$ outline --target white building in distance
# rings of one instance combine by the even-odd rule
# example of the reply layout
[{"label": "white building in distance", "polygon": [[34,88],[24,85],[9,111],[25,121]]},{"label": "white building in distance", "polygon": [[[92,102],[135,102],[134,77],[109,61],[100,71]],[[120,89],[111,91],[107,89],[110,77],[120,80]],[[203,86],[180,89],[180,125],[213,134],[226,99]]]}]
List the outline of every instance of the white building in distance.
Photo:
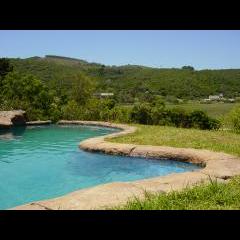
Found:
[{"label": "white building in distance", "polygon": [[114,93],[95,93],[94,96],[96,96],[100,98],[109,97],[115,96],[114,95]]}]

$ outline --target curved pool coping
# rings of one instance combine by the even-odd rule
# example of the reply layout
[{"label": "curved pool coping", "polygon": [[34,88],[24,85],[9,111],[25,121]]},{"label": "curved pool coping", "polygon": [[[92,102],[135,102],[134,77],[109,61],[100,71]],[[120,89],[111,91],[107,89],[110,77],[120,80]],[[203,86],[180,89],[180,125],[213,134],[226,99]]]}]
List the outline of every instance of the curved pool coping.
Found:
[{"label": "curved pool coping", "polygon": [[87,151],[102,152],[109,154],[113,154],[136,157],[141,157],[161,159],[171,159],[199,164],[204,167],[200,170],[189,172],[169,174],[169,175],[134,181],[128,182],[114,182],[83,189],[52,199],[34,202],[12,208],[16,210],[59,210],[57,209],[72,210],[103,209],[125,203],[131,198],[135,196],[142,198],[146,190],[154,193],[161,192],[169,192],[173,190],[180,190],[188,186],[192,186],[201,182],[206,182],[210,180],[215,180],[224,182],[233,177],[240,174],[240,158],[232,155],[221,152],[215,152],[208,150],[188,148],[177,148],[173,147],[129,144],[117,143],[109,142],[108,139],[133,133],[137,130],[137,127],[121,124],[107,122],[93,121],[68,121],[62,120],[57,124],[73,124],[106,127],[121,129],[123,131],[102,136],[86,139],[79,144],[80,148]]}]

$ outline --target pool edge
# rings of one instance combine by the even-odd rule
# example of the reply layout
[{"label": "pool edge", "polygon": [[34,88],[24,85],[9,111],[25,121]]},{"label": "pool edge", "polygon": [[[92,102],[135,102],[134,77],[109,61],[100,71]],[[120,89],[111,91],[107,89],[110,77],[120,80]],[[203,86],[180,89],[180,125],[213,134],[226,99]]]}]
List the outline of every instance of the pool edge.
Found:
[{"label": "pool edge", "polygon": [[205,167],[200,170],[189,172],[171,174],[163,176],[128,182],[113,182],[79,190],[67,194],[56,198],[30,203],[12,208],[14,210],[38,210],[51,209],[55,210],[62,209],[67,209],[71,210],[78,209],[102,209],[124,203],[130,198],[134,196],[143,197],[145,191],[158,192],[169,192],[173,190],[180,190],[188,186],[192,186],[201,182],[205,182],[214,179],[218,181],[223,182],[232,177],[240,174],[240,158],[232,155],[221,152],[214,152],[209,150],[188,148],[180,148],[160,146],[142,145],[115,143],[107,141],[108,139],[136,132],[137,127],[131,126],[124,124],[119,124],[107,122],[91,121],[71,121],[61,120],[57,124],[71,124],[106,127],[121,129],[123,131],[98,137],[90,138],[81,142],[78,146],[83,150],[136,157],[157,158],[164,158],[200,164]]}]

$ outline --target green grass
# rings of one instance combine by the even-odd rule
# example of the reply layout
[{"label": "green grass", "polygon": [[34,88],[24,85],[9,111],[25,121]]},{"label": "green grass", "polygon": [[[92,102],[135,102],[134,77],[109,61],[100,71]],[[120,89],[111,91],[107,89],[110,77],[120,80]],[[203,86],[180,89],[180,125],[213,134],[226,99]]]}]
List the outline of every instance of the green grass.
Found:
[{"label": "green grass", "polygon": [[[132,210],[166,210],[183,209],[187,210],[194,209],[240,209],[240,176],[232,179],[227,183],[218,183],[213,181],[209,184],[201,184],[191,188],[187,188],[181,191],[174,191],[167,194],[155,194],[145,193],[145,199],[141,199],[136,198],[128,202],[125,205],[119,206],[113,209]],[[229,131],[212,131],[193,129],[187,129],[164,126],[136,125],[138,129],[135,133],[120,137],[111,139],[108,141],[146,145],[166,146],[181,147],[212,150],[213,151],[229,153],[235,155],[240,156],[240,135]]]},{"label": "green grass", "polygon": [[121,143],[128,143],[144,145],[148,145],[180,147],[202,149],[206,149],[219,152],[223,152],[235,155],[240,156],[240,134],[236,134],[232,132],[228,131],[221,130],[217,131],[213,131],[193,129],[188,129],[163,126],[139,125],[134,125],[138,127],[138,129],[135,133],[120,137],[109,140],[109,141]]},{"label": "green grass", "polygon": [[[178,108],[183,109],[189,112],[193,111],[194,110],[201,110],[205,112],[211,117],[216,118],[220,118],[228,114],[234,106],[236,106],[237,103],[219,103],[203,104],[196,102],[190,102],[192,103],[174,104],[167,103],[166,106],[166,107],[171,109],[174,108]],[[121,104],[121,106],[128,108],[132,108],[132,106],[130,103],[129,105],[125,104],[126,105]]]},{"label": "green grass", "polygon": [[167,194],[156,194],[146,193],[145,198],[141,200],[138,198],[129,201],[124,205],[118,206],[112,209],[121,210],[219,210],[223,209],[227,210],[240,209],[240,177],[235,177],[227,183],[218,183],[215,181],[213,181],[209,184],[202,184],[195,186],[192,188],[187,188],[181,191],[174,191]]},{"label": "green grass", "polygon": [[185,111],[200,110],[204,111],[210,116],[216,118],[222,117],[228,113],[236,104],[234,103],[213,103],[209,104],[191,103],[188,103],[184,104],[167,104],[166,107],[171,108],[181,108],[187,110]]},{"label": "green grass", "polygon": [[[236,209],[240,209],[240,176],[231,179],[228,183],[218,183],[215,181],[210,182],[210,184],[201,184],[191,188],[189,187],[181,191],[173,191],[167,194],[153,194],[146,192],[144,199],[135,198],[124,205],[118,206],[112,209],[123,210],[204,210],[223,209],[227,210]],[[138,129],[135,133],[120,137],[111,139],[109,141],[124,143],[128,143],[144,145],[167,146],[178,147],[202,149],[206,149],[219,152],[223,152],[235,155],[240,157],[240,135],[226,130],[213,131],[193,129],[188,129],[165,126],[160,126],[142,125],[136,124]],[[236,104],[201,104],[206,109],[201,109],[208,112],[209,115],[216,117],[220,117],[226,114]],[[200,104],[185,104],[189,111],[197,108]]]}]

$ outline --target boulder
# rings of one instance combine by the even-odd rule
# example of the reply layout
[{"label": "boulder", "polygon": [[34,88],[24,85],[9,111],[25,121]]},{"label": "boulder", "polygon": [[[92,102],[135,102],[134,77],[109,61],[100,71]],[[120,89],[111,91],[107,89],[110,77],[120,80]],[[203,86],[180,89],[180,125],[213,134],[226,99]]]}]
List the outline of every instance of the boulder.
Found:
[{"label": "boulder", "polygon": [[14,126],[21,126],[26,124],[26,112],[22,110],[14,110],[12,111],[0,111],[0,128],[8,128]]}]

